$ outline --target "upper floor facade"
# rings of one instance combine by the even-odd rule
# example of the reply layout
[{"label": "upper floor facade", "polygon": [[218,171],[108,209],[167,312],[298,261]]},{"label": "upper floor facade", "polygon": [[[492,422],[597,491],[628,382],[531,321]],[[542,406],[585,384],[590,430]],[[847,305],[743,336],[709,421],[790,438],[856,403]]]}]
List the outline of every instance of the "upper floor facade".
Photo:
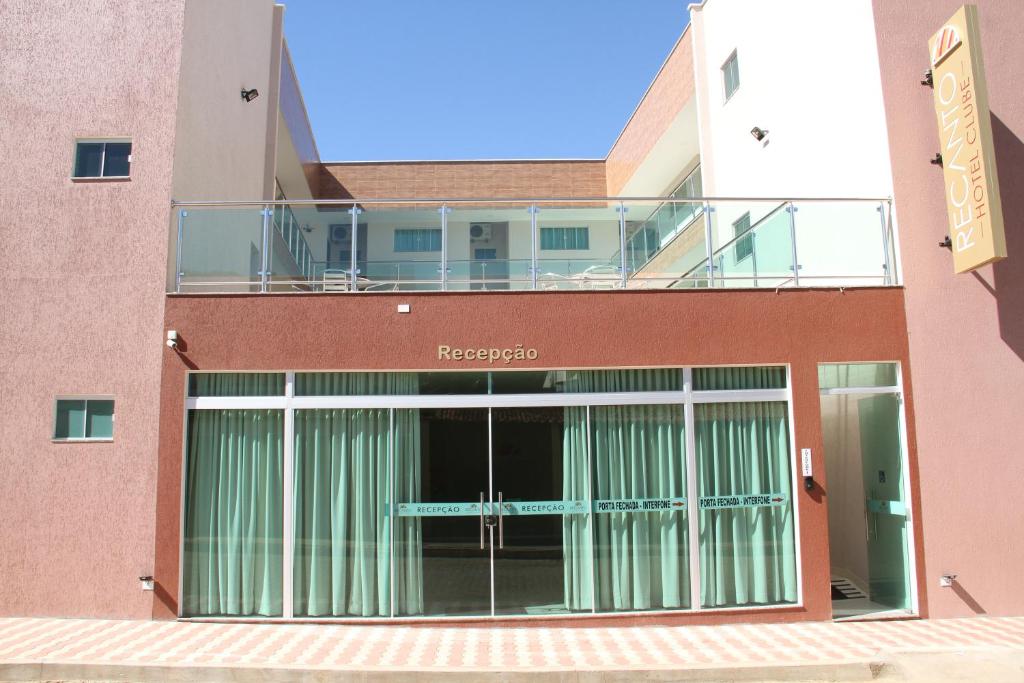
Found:
[{"label": "upper floor facade", "polygon": [[[606,156],[598,159],[333,162],[320,159],[295,72],[279,29],[272,39],[281,67],[266,87],[269,97],[263,168],[235,169],[241,175],[252,172],[255,191],[197,184],[193,178],[176,185],[171,209],[166,291],[173,293],[584,290],[671,288],[886,286],[900,283],[898,238],[891,199],[892,184],[872,11],[867,1],[826,8],[812,2],[791,2],[755,26],[749,19],[750,2],[710,2],[690,6],[690,21]],[[800,40],[780,43],[770,26],[801,28]],[[843,34],[847,50],[835,50],[832,35]]]}]

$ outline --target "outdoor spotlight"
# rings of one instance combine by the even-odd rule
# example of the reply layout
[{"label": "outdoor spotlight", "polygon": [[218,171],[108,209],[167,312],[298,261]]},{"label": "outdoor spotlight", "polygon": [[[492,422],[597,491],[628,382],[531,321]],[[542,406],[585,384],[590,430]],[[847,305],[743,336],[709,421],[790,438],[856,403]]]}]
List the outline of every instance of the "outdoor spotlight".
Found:
[{"label": "outdoor spotlight", "polygon": [[934,87],[933,74],[932,70],[929,69],[924,72],[922,79],[920,82],[921,86]]},{"label": "outdoor spotlight", "polygon": [[936,153],[934,157],[930,161],[931,165],[943,166],[943,158],[941,153]]},{"label": "outdoor spotlight", "polygon": [[243,87],[241,90],[241,98],[247,103],[252,101],[259,96],[258,90],[254,88],[248,90]]},{"label": "outdoor spotlight", "polygon": [[760,142],[768,135],[768,131],[756,126],[751,129],[750,133],[754,138],[754,139]]}]

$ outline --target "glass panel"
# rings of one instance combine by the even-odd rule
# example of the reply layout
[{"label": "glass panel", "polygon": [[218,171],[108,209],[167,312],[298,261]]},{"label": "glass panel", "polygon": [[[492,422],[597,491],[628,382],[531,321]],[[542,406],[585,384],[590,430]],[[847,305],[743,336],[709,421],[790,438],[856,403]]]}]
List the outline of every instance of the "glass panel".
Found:
[{"label": "glass panel", "polygon": [[[395,615],[491,615],[490,542],[498,540],[492,526],[484,526],[480,507],[481,495],[488,495],[488,411],[484,409],[433,409],[429,410],[395,410],[395,497],[399,507],[395,521]],[[481,549],[481,528],[486,536]]]},{"label": "glass panel", "polygon": [[[728,288],[773,287],[789,284],[792,276],[792,244],[789,217],[785,204],[771,203],[746,204],[730,203],[715,204],[715,229],[716,243],[724,245],[716,250],[713,257],[715,286]],[[726,216],[733,219],[727,229],[722,221]]]},{"label": "glass panel", "polygon": [[86,438],[94,438],[109,439],[113,437],[114,400],[88,400],[87,405],[87,420],[85,434]]},{"label": "glass panel", "polygon": [[787,407],[782,401],[720,404],[694,404],[696,452],[700,515],[701,603],[706,608],[791,603],[797,600],[797,584]]},{"label": "glass panel", "polygon": [[56,414],[54,434],[54,439],[85,438],[85,426],[86,404],[85,400],[78,400],[62,399],[56,401]]},{"label": "glass panel", "polygon": [[833,613],[835,617],[857,616],[886,610],[911,608],[910,568],[906,497],[904,486],[902,447],[899,424],[900,406],[897,394],[873,395],[846,394],[821,397],[822,423],[826,469],[830,484],[828,505],[831,572],[833,579]]},{"label": "glass panel", "polygon": [[189,397],[216,396],[283,396],[285,392],[285,373],[190,373],[189,378]]},{"label": "glass panel", "polygon": [[281,616],[283,601],[282,566],[283,510],[282,495],[283,411],[265,410],[204,410],[189,412],[186,466],[182,612],[186,616]]},{"label": "glass panel", "polygon": [[389,438],[389,411],[385,409],[360,409],[356,410],[295,410],[295,554],[293,560],[294,616],[327,617],[348,616],[371,617],[390,616],[390,551],[388,442]]},{"label": "glass panel", "polygon": [[819,380],[819,387],[823,389],[862,387],[877,387],[896,386],[898,382],[897,373],[898,367],[897,363],[849,363],[847,364],[819,364],[818,368]]},{"label": "glass panel", "polygon": [[452,206],[448,218],[448,236],[449,290],[519,290],[532,288],[531,263],[533,245],[529,205],[523,204],[459,204]]},{"label": "glass panel", "polygon": [[598,611],[681,609],[689,607],[689,561],[683,409],[679,406],[664,405],[642,406],[596,406],[591,408],[591,435],[595,538],[595,578]]},{"label": "glass panel", "polygon": [[[335,291],[330,287],[337,284],[341,291],[348,291],[349,282],[343,274],[337,282],[324,277],[324,263],[343,247],[348,259],[351,247],[351,221],[350,206],[340,205],[278,205],[273,208],[273,221],[269,241],[271,253],[270,260],[270,291],[290,292],[301,291]],[[365,252],[365,238],[359,241]]]},{"label": "glass panel", "polygon": [[592,553],[587,497],[586,408],[533,408],[496,409],[492,410],[494,495],[496,503],[500,492],[502,504],[498,535],[494,549],[495,614],[545,615],[592,609],[590,558]]},{"label": "glass panel", "polygon": [[[620,238],[619,214],[616,203],[538,204],[537,225],[543,236],[546,229],[553,248],[538,251],[538,289],[613,289],[621,287]],[[586,241],[582,240],[580,228],[586,228]]]},{"label": "glass panel", "polygon": [[[405,205],[391,204],[385,205],[371,204],[364,206],[360,221],[360,245],[365,234],[365,262],[359,261],[358,286],[359,291],[409,291],[438,290],[441,286],[441,257],[440,232],[442,225],[440,206],[427,204]],[[402,235],[422,235],[414,245],[406,245]],[[349,263],[338,262],[329,264],[331,268],[349,271]],[[406,246],[431,247],[430,249],[397,249]]]},{"label": "glass panel", "polygon": [[782,366],[751,366],[747,367],[725,367],[693,368],[693,391],[714,390],[773,389],[781,389],[786,387],[786,368]]},{"label": "glass panel", "polygon": [[103,150],[104,143],[93,143],[79,142],[76,146],[76,155],[74,171],[74,177],[78,178],[93,177],[99,177],[101,173]]},{"label": "glass panel", "polygon": [[182,223],[181,264],[181,292],[244,292],[259,291],[263,265],[262,248],[263,222],[262,207],[229,208],[189,207]]},{"label": "glass panel", "polygon": [[795,223],[798,259],[800,266],[801,286],[880,285],[885,284],[885,251],[883,243],[881,204],[874,202],[800,202],[796,203]]},{"label": "glass panel", "polygon": [[[698,264],[706,260],[706,234],[703,216],[703,204],[699,201],[680,200],[668,202],[631,202],[626,205],[626,252],[631,288],[662,288],[674,286],[692,286],[692,280],[679,280]],[[676,192],[682,197],[699,190],[699,171],[691,176]],[[706,275],[701,271],[701,280]]]},{"label": "glass panel", "polygon": [[130,142],[119,143],[111,142],[106,144],[105,149],[105,157],[103,171],[104,177],[126,177],[130,175],[130,164],[129,160],[132,146]]}]

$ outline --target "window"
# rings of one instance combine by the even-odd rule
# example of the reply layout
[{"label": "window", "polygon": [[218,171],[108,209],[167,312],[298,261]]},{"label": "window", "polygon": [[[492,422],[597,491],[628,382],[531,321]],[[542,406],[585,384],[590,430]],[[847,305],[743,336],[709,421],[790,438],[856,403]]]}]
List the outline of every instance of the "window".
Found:
[{"label": "window", "polygon": [[93,178],[128,177],[130,173],[131,153],[132,143],[128,140],[77,140],[76,145],[75,164],[73,178]]},{"label": "window", "polygon": [[740,84],[740,80],[738,68],[737,54],[735,50],[733,52],[725,62],[722,67],[725,101],[729,100],[736,91]]},{"label": "window", "polygon": [[[734,247],[735,261],[737,263],[751,256],[753,252],[753,235],[746,235],[746,236],[736,240]],[[749,212],[742,215],[738,220],[733,223],[733,235],[734,239],[739,238],[749,232],[751,228],[751,221]]]},{"label": "window", "polygon": [[396,229],[394,233],[394,252],[428,252],[441,251],[442,239],[442,231],[438,228],[420,228],[416,229]]},{"label": "window", "polygon": [[114,403],[113,399],[70,398],[56,400],[54,435],[54,440],[109,440],[113,437]]},{"label": "window", "polygon": [[589,250],[589,227],[540,227],[540,250]]}]

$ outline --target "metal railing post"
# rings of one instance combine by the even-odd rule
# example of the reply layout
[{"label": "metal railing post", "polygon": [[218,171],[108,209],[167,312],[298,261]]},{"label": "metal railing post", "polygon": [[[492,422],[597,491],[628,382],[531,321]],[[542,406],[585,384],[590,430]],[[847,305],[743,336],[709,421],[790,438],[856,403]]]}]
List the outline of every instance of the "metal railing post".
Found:
[{"label": "metal railing post", "polygon": [[264,205],[262,212],[263,221],[262,224],[262,267],[260,273],[260,292],[265,294],[268,290],[270,263],[270,223],[271,209],[269,205]]},{"label": "metal railing post", "polygon": [[528,208],[530,214],[531,228],[531,263],[530,267],[531,279],[531,289],[536,291],[538,283],[538,252],[537,219],[537,214],[539,210],[535,203]]},{"label": "metal railing post", "polygon": [[628,274],[626,256],[625,217],[625,214],[628,209],[621,200],[618,207],[619,217],[620,243],[620,258],[621,280],[621,285],[624,290],[627,286]]},{"label": "metal railing post", "polygon": [[706,254],[706,269],[709,289],[714,286],[714,265],[713,258],[714,254],[713,243],[713,232],[711,222],[711,208],[710,203],[704,201],[703,206],[705,226]]},{"label": "metal railing post", "polygon": [[450,210],[445,202],[439,209],[441,217],[441,261],[440,265],[441,291],[447,291],[448,285],[448,214]]},{"label": "metal railing post", "polygon": [[184,220],[188,215],[187,210],[181,209],[178,216],[177,227],[176,266],[175,264],[175,292],[180,294],[181,288],[181,281],[183,276],[182,267],[182,256],[183,228]]},{"label": "metal railing post", "polygon": [[758,272],[757,259],[756,236],[756,232],[751,232],[749,235],[751,247],[753,286],[758,288]]},{"label": "metal railing post", "polygon": [[800,287],[799,274],[799,267],[797,252],[797,248],[795,224],[795,212],[797,210],[792,201],[789,201],[786,210],[789,214],[789,218],[791,242],[792,264],[794,286]]},{"label": "metal railing post", "polygon": [[884,272],[883,285],[890,285],[895,283],[892,270],[892,261],[890,253],[889,226],[891,219],[891,203],[890,201],[888,216],[885,203],[880,203],[877,209],[880,215],[880,220],[882,231],[882,243],[884,255]]},{"label": "metal railing post", "polygon": [[349,211],[352,216],[350,248],[350,285],[349,292],[358,292],[357,280],[358,274],[358,216],[363,212],[358,206],[354,205]]}]

